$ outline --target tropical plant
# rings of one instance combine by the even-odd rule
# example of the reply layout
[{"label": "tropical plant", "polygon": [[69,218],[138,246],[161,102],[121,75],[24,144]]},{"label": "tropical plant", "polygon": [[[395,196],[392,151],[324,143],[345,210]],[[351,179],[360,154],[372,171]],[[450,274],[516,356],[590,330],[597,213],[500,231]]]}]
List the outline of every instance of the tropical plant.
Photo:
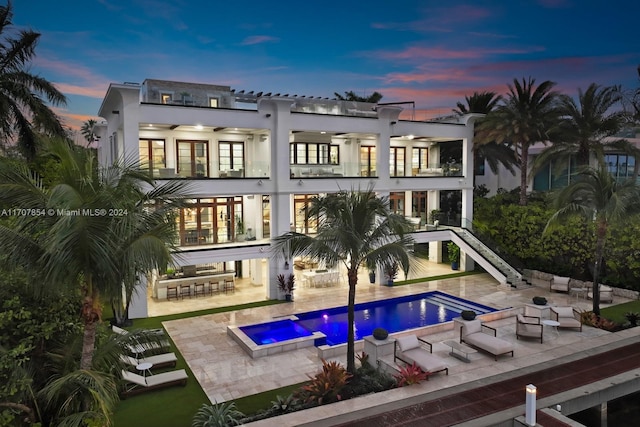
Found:
[{"label": "tropical plant", "polygon": [[449,261],[453,263],[454,262],[459,262],[460,256],[460,248],[455,243],[451,242],[450,241],[447,245],[447,252]]},{"label": "tropical plant", "polygon": [[34,283],[42,284],[41,291],[45,293],[52,289],[79,289],[83,295],[81,315],[84,322],[84,345],[79,369],[91,370],[97,324],[101,317],[103,297],[125,308],[136,285],[139,275],[155,269],[163,271],[170,260],[175,243],[175,230],[174,209],[182,204],[184,184],[174,182],[158,185],[134,163],[118,163],[103,169],[98,169],[94,153],[89,149],[69,146],[65,141],[55,141],[48,152],[60,162],[60,176],[51,186],[45,187],[37,174],[32,173],[26,166],[0,160],[0,203],[10,207],[29,209],[38,214],[17,217],[11,227],[0,225],[0,245],[11,264],[24,266],[32,272]]},{"label": "tropical plant", "polygon": [[271,402],[272,405],[269,411],[274,414],[282,414],[290,412],[297,410],[301,403],[292,393],[289,396],[283,397],[279,395],[276,396],[276,400]]},{"label": "tropical plant", "polygon": [[322,260],[327,265],[336,265],[341,262],[346,269],[349,283],[348,303],[347,372],[355,373],[354,328],[354,312],[356,288],[359,268],[375,265],[386,265],[395,260],[407,275],[410,264],[409,252],[412,247],[413,240],[410,235],[411,225],[404,216],[392,213],[389,209],[388,198],[376,196],[372,188],[363,191],[340,192],[312,199],[308,212],[308,216],[317,220],[317,235],[309,236],[291,231],[273,239],[273,253],[277,256],[284,254],[289,257],[299,256],[316,260]]},{"label": "tropical plant", "polygon": [[626,312],[628,313],[624,313],[624,316],[631,326],[633,327],[637,326],[637,324],[640,319],[640,313],[636,312]]},{"label": "tropical plant", "polygon": [[414,363],[413,364],[400,367],[399,373],[395,375],[398,387],[401,387],[409,385],[418,384],[423,381],[428,380],[430,373],[424,371]]},{"label": "tropical plant", "polygon": [[9,1],[6,6],[0,6],[0,60],[2,64],[0,68],[0,130],[0,146],[4,147],[15,140],[21,152],[28,160],[35,159],[38,143],[37,133],[41,132],[47,135],[65,137],[65,131],[58,118],[46,104],[45,100],[55,106],[66,105],[66,97],[56,89],[54,85],[43,78],[29,72],[30,63],[35,54],[35,50],[40,34],[30,30],[15,30],[12,23],[13,15],[12,5]]},{"label": "tropical plant", "polygon": [[[557,169],[567,168],[571,159],[575,157],[578,167],[588,166],[593,155],[600,165],[604,167],[606,151],[611,149],[640,158],[640,150],[628,141],[623,139],[606,140],[617,134],[625,124],[627,119],[624,111],[613,108],[621,102],[622,96],[619,88],[615,86],[605,87],[592,83],[584,92],[580,88],[578,94],[578,104],[573,98],[566,95],[559,95],[559,112],[562,118],[558,130],[558,140],[544,150],[535,160],[532,173],[553,162]],[[638,175],[636,166],[634,179]]]},{"label": "tropical plant", "polygon": [[344,96],[336,92],[334,92],[336,99],[344,101],[351,101],[373,103],[378,103],[384,96],[377,91],[368,96],[361,96],[357,95],[354,91],[346,91]]},{"label": "tropical plant", "polygon": [[594,222],[596,239],[595,253],[593,259],[593,283],[592,292],[593,312],[596,316],[600,315],[600,302],[599,281],[607,234],[610,224],[625,220],[629,214],[640,211],[640,186],[633,181],[625,181],[619,184],[606,168],[602,167],[600,169],[586,168],[582,169],[571,184],[557,193],[555,200],[555,206],[557,210],[548,221],[547,230],[551,229],[555,223],[568,217],[578,215]]},{"label": "tropical plant", "polygon": [[283,292],[287,295],[292,295],[295,285],[295,278],[294,274],[289,274],[287,277],[283,274],[279,274],[277,277],[279,290]]},{"label": "tropical plant", "polygon": [[241,420],[245,415],[241,412],[237,410],[234,402],[229,402],[217,403],[217,402],[212,405],[207,404],[203,404],[193,417],[191,425],[193,427],[227,427],[241,425]]},{"label": "tropical plant", "polygon": [[97,137],[92,128],[96,125],[97,121],[93,119],[89,119],[83,123],[81,128],[81,132],[83,136],[87,142],[87,147],[97,141]]},{"label": "tropical plant", "polygon": [[559,118],[557,106],[557,93],[553,89],[555,82],[545,81],[535,87],[535,79],[530,77],[526,81],[523,77],[521,82],[517,79],[513,79],[513,85],[508,85],[509,93],[494,110],[489,113],[476,127],[476,143],[485,144],[494,142],[511,146],[514,150],[520,170],[520,205],[527,205],[528,161],[529,147],[536,142],[546,142],[550,140],[557,126]]},{"label": "tropical plant", "polygon": [[304,400],[308,403],[326,404],[341,400],[340,392],[350,378],[352,377],[342,365],[336,361],[327,361],[322,359],[323,366],[321,371],[313,377],[309,376],[311,380],[308,384],[302,386],[302,393]]}]

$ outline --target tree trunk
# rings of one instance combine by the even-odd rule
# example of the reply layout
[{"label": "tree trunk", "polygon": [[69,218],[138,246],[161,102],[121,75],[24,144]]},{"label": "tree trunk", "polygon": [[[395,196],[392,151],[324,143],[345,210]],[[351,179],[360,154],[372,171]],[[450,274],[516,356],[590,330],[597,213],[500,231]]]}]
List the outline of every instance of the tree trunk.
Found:
[{"label": "tree trunk", "polygon": [[527,187],[528,160],[528,144],[522,143],[521,147],[520,170],[521,175],[520,180],[520,194],[519,205],[523,206],[527,205],[527,197],[526,193]]},{"label": "tree trunk", "polygon": [[592,301],[593,305],[592,310],[595,315],[600,316],[600,306],[599,278],[603,256],[607,229],[607,224],[605,220],[599,220],[596,224],[596,252],[593,278]]},{"label": "tree trunk", "polygon": [[355,303],[355,299],[357,280],[357,272],[349,271],[348,274],[349,289],[348,300],[348,327],[347,350],[347,370],[351,375],[355,374]]},{"label": "tree trunk", "polygon": [[93,320],[85,323],[84,328],[82,346],[82,352],[80,365],[80,369],[87,370],[92,370],[92,359],[94,351],[96,336],[97,324],[97,320]]}]

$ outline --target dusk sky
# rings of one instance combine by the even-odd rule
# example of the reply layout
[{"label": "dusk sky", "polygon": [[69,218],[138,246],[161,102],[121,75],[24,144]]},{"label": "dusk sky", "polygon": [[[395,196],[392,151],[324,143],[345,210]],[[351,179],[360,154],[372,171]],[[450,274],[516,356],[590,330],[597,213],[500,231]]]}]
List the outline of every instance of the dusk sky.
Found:
[{"label": "dusk sky", "polygon": [[88,118],[97,118],[97,111],[110,83],[140,82],[148,78],[229,85],[235,89],[327,97],[350,90],[365,96],[377,90],[384,95],[382,102],[415,101],[419,119],[449,114],[456,103],[479,89],[504,93],[512,79],[532,76],[539,82],[549,79],[558,83],[558,90],[573,95],[593,82],[605,85],[619,84],[630,90],[640,86],[636,70],[640,62],[640,41],[637,24],[640,13],[639,0],[532,0],[440,1],[422,0],[312,1],[126,0],[14,0],[14,24],[42,33],[31,70],[54,83],[70,99],[67,107],[58,111],[67,125],[77,128]]}]

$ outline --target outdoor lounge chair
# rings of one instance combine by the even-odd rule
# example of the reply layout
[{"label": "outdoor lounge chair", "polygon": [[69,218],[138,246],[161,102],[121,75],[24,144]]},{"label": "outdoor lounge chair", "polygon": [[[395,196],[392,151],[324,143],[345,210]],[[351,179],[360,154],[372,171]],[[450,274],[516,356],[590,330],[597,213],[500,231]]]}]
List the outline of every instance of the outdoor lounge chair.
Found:
[{"label": "outdoor lounge chair", "polygon": [[570,278],[568,277],[558,276],[554,275],[550,283],[550,291],[567,292],[569,292],[569,284]]},{"label": "outdoor lounge chair", "polygon": [[532,316],[525,316],[521,314],[517,314],[516,319],[516,336],[518,340],[521,337],[533,338],[540,339],[540,342],[543,343],[543,326],[540,322],[540,318]]},{"label": "outdoor lounge chair", "polygon": [[551,320],[555,320],[560,323],[557,328],[575,328],[580,330],[578,331],[582,331],[582,324],[580,318],[580,314],[575,308],[569,307],[550,307],[550,314]]},{"label": "outdoor lounge chair", "polygon": [[[609,303],[613,301],[613,289],[610,287],[599,283],[599,288],[600,302],[609,302]],[[587,298],[591,300],[593,297],[592,286],[592,282],[588,282],[588,287]]]},{"label": "outdoor lounge chair", "polygon": [[177,385],[185,386],[188,378],[185,369],[181,369],[152,375],[143,376],[124,370],[121,371],[122,379],[127,382],[125,389],[121,394],[124,397],[141,393],[161,388],[169,387]]},{"label": "outdoor lounge chair", "polygon": [[158,368],[170,366],[175,367],[177,362],[177,358],[174,352],[169,353],[165,353],[141,358],[137,359],[133,357],[126,355],[121,355],[121,360],[125,363],[133,367],[137,366],[138,364],[145,363],[151,363],[154,368]]},{"label": "outdoor lounge chair", "polygon": [[[511,353],[512,357],[514,356],[514,351],[512,343],[500,338],[495,337],[497,333],[496,329],[485,325],[478,319],[468,321],[464,321],[464,323],[460,328],[460,342],[485,351],[493,355],[496,361],[498,356],[504,354]],[[491,332],[489,333],[484,333],[483,328]]]},{"label": "outdoor lounge chair", "polygon": [[[166,335],[163,328],[148,330],[146,332],[150,332],[159,336],[161,340],[159,342],[145,343],[140,343],[134,342],[127,344],[127,347],[131,353],[140,356],[144,353],[148,351],[163,349],[168,349],[170,346],[170,342],[166,339]],[[113,324],[112,329],[114,333],[125,336],[130,334],[130,332],[114,325]]]},{"label": "outdoor lounge chair", "polygon": [[[396,338],[394,346],[394,363],[396,359],[408,364],[415,364],[421,368],[424,372],[433,373],[444,371],[448,376],[448,366],[442,358],[432,355],[432,344],[424,340],[419,338],[415,334]],[[428,345],[429,349],[428,352],[420,343]]]}]

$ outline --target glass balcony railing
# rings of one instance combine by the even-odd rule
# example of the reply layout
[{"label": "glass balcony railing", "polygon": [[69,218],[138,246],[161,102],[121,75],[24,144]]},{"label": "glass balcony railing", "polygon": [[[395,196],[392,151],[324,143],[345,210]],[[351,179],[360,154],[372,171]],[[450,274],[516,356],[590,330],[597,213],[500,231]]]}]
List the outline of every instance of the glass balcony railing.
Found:
[{"label": "glass balcony railing", "polygon": [[290,165],[290,175],[292,179],[317,178],[331,178],[348,177],[352,178],[359,177],[378,177],[375,167],[370,167],[354,162],[342,162],[339,164],[298,164]]}]

